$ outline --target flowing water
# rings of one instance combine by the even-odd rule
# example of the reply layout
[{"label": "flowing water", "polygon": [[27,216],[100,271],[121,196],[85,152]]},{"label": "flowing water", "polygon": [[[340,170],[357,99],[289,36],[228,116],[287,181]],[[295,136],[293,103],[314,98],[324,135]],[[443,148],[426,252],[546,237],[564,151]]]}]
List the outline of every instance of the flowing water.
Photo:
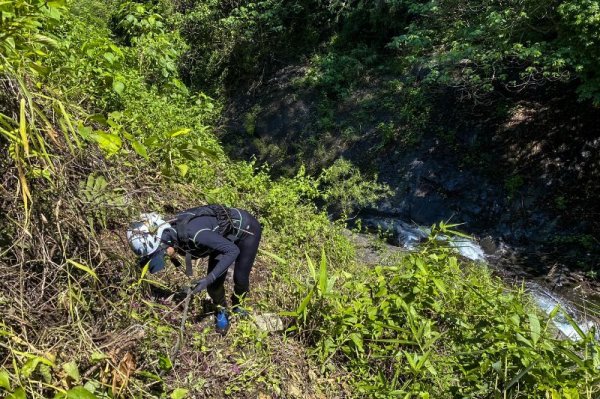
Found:
[{"label": "flowing water", "polygon": [[[600,340],[600,304],[588,299],[582,294],[576,294],[574,289],[570,289],[562,284],[554,284],[552,288],[538,276],[530,275],[522,270],[518,277],[520,281],[524,281],[525,287],[539,308],[549,315],[559,306],[560,311],[556,312],[552,320],[557,329],[566,337],[577,341],[580,337],[577,327],[584,333],[595,327],[597,336]],[[395,218],[369,218],[362,221],[369,230],[385,232],[390,242],[411,251],[424,239],[429,235],[430,229],[420,226],[416,226]],[[505,245],[494,246],[485,251],[479,243],[474,240],[458,237],[441,237],[441,239],[449,241],[450,246],[454,247],[464,257],[474,261],[485,263],[504,275],[500,269],[505,267],[508,259],[513,250]],[[512,269],[522,269],[521,265],[513,264]],[[575,326],[570,322],[569,318],[574,321]],[[556,290],[557,285],[562,290]]]}]

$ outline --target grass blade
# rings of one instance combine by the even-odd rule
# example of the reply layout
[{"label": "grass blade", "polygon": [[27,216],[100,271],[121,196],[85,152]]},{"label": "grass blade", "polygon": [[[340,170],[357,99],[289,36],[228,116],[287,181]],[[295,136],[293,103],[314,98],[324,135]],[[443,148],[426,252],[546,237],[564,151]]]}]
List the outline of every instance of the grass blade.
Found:
[{"label": "grass blade", "polygon": [[307,262],[311,276],[312,279],[315,283],[316,281],[316,270],[314,265],[311,259],[308,254],[309,253],[304,254],[306,255]]},{"label": "grass blade", "polygon": [[279,263],[283,265],[287,265],[288,263],[286,260],[273,253],[270,252],[263,249],[259,249],[259,252],[273,259]]},{"label": "grass blade", "polygon": [[324,248],[322,248],[319,277],[319,290],[322,296],[325,293],[327,289],[327,261]]},{"label": "grass blade", "polygon": [[517,374],[514,378],[510,380],[506,387],[506,390],[508,390],[513,386],[526,374],[534,367],[537,362],[538,361],[535,361],[526,368]]},{"label": "grass blade", "polygon": [[19,126],[19,130],[21,138],[22,145],[24,150],[25,156],[29,157],[29,145],[27,136],[26,125],[25,101],[26,99],[20,99],[20,109]]},{"label": "grass blade", "polygon": [[81,270],[87,273],[94,278],[94,279],[99,280],[95,272],[89,267],[73,260],[71,259],[67,259],[67,262],[72,265]]}]

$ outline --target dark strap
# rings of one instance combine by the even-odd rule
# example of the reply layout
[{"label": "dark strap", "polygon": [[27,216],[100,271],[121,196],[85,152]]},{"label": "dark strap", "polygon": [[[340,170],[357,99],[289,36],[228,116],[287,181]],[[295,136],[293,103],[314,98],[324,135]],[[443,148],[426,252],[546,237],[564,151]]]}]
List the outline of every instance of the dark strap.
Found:
[{"label": "dark strap", "polygon": [[191,277],[193,273],[192,268],[192,254],[188,251],[185,256],[186,270],[185,272],[188,277]]},{"label": "dark strap", "polygon": [[198,216],[194,214],[186,212],[177,216],[176,226],[177,224],[177,233],[179,244],[184,246],[185,248],[189,248],[189,243],[190,237],[187,230],[187,224],[194,218]]},{"label": "dark strap", "polygon": [[217,220],[219,234],[225,237],[234,230],[230,209],[220,205],[207,205],[205,206],[199,207],[186,210],[176,216],[177,233],[179,243],[185,247],[189,247],[189,241],[193,238],[188,235],[187,226],[192,219],[203,216],[214,216]]}]

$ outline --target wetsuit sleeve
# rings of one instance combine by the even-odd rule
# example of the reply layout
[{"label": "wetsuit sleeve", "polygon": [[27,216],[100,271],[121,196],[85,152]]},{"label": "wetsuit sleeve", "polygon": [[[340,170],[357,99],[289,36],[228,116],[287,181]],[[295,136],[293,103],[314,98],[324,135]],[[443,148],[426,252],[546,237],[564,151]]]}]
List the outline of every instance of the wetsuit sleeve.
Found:
[{"label": "wetsuit sleeve", "polygon": [[205,230],[197,233],[194,237],[194,245],[206,247],[218,253],[218,262],[212,271],[207,275],[206,280],[208,286],[215,281],[218,277],[222,275],[235,260],[239,254],[240,250],[235,244],[214,231],[209,230]]}]

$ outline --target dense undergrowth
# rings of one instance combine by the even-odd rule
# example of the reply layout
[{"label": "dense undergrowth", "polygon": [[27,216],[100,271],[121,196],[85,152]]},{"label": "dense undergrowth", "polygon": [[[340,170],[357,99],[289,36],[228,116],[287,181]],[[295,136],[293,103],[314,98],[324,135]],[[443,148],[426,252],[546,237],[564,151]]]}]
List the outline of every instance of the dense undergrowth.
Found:
[{"label": "dense undergrowth", "polygon": [[[179,13],[187,2],[68,1],[0,1],[0,139],[2,183],[0,238],[0,316],[0,390],[10,398],[201,397],[538,397],[591,398],[598,394],[599,349],[590,332],[577,342],[558,340],[545,317],[535,314],[521,291],[509,290],[481,269],[459,259],[434,239],[421,252],[390,260],[372,269],[356,262],[353,247],[340,222],[333,223],[314,204],[331,204],[342,216],[387,192],[382,186],[360,180],[351,165],[338,164],[314,178],[301,170],[295,177],[272,180],[267,166],[229,160],[214,135],[222,101],[181,83],[177,62],[194,46],[179,35],[192,17]],[[125,226],[142,211],[155,210],[169,215],[186,206],[215,202],[238,206],[256,213],[265,227],[265,237],[253,276],[253,294],[248,305],[255,312],[285,312],[288,334],[267,334],[248,320],[238,320],[225,338],[215,334],[202,309],[204,301],[196,297],[180,353],[174,356],[180,312],[173,299],[158,297],[157,291],[173,291],[189,283],[172,268],[152,279],[137,267],[124,239]],[[241,55],[233,46],[227,55]],[[310,261],[322,256],[317,268]],[[285,18],[271,29],[285,25]]]}]

